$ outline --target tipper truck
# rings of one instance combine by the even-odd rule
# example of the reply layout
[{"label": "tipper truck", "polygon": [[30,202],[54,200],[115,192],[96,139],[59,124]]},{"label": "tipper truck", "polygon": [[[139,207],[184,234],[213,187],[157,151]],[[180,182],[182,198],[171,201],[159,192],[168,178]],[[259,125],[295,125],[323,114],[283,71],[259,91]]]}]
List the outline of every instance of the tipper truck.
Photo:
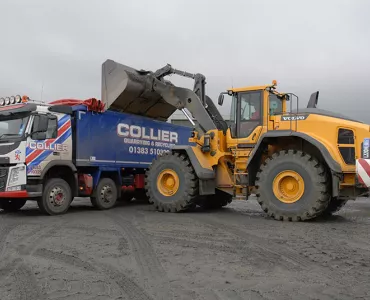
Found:
[{"label": "tipper truck", "polygon": [[[367,187],[356,177],[356,159],[360,158],[364,139],[370,136],[370,126],[349,117],[317,108],[319,92],[313,92],[305,108],[299,107],[299,99],[294,93],[278,92],[276,80],[271,84],[228,89],[219,95],[218,104],[223,104],[225,94],[231,96],[231,117],[229,123],[225,121],[212,101],[205,93],[205,76],[201,74],[193,74],[176,70],[169,65],[155,72],[134,69],[111,61],[109,65],[116,66],[104,76],[115,92],[107,95],[102,102],[112,106],[132,108],[132,114],[137,110],[134,106],[144,102],[147,106],[166,105],[166,110],[180,109],[194,126],[190,143],[172,147],[170,151],[155,158],[146,173],[146,192],[150,202],[161,212],[177,212],[186,211],[197,205],[204,207],[223,207],[235,199],[247,200],[254,193],[265,214],[275,219],[283,221],[303,221],[331,214],[337,211],[347,202],[367,193]],[[193,90],[182,87],[178,87],[162,78],[171,73],[193,78],[195,82]],[[154,117],[159,114],[154,108],[151,113]]]},{"label": "tipper truck", "polygon": [[21,209],[28,200],[36,200],[41,211],[49,215],[56,215],[66,213],[74,197],[90,197],[92,205],[98,209],[108,209],[113,207],[118,199],[129,200],[136,198],[145,198],[145,172],[154,157],[168,151],[175,145],[189,144],[191,128],[176,125],[163,121],[111,110],[104,110],[104,106],[100,100],[90,99],[83,101],[68,99],[53,102],[46,104],[33,101],[27,97],[13,96],[0,99],[0,208],[6,211],[15,211]]}]

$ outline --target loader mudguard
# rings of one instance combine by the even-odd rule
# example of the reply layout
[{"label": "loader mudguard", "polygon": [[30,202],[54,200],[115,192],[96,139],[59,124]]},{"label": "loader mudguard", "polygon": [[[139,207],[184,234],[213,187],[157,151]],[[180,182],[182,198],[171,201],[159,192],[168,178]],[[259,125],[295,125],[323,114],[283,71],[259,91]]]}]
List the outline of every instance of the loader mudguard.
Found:
[{"label": "loader mudguard", "polygon": [[313,138],[306,134],[298,132],[281,130],[282,131],[273,131],[267,132],[263,134],[254,148],[249,158],[247,163],[248,167],[254,165],[259,156],[259,151],[262,151],[262,148],[260,146],[265,140],[269,138],[288,137],[299,137],[313,145],[319,150],[328,166],[332,171],[334,173],[342,173],[342,170],[340,164],[334,160],[329,152],[322,143]]},{"label": "loader mudguard", "polygon": [[180,146],[173,146],[172,149],[173,152],[180,152],[186,153],[188,157],[191,162],[194,169],[198,178],[201,180],[210,180],[215,179],[215,173],[211,165],[209,165],[207,161],[202,155],[200,149],[198,155],[196,155],[196,152],[198,152],[198,148],[194,149],[194,147],[190,146],[184,146],[178,145]]},{"label": "loader mudguard", "polygon": [[256,163],[260,156],[262,152],[264,147],[261,147],[261,145],[265,140],[270,138],[287,137],[297,137],[302,139],[306,141],[314,146],[319,150],[328,166],[331,170],[332,188],[332,196],[336,198],[339,194],[339,177],[335,174],[341,174],[342,170],[340,164],[334,160],[329,152],[322,143],[313,138],[308,135],[303,133],[285,130],[279,131],[273,131],[267,132],[263,134],[254,148],[249,158],[247,163],[249,176],[248,177],[249,181],[249,185],[254,185],[254,181],[260,165]]},{"label": "loader mudguard", "polygon": [[204,155],[199,148],[190,146],[183,146],[179,145],[172,148],[172,152],[176,152],[186,154],[190,161],[199,180],[199,195],[203,196],[204,195],[214,195],[216,192],[216,178],[215,173],[212,167],[204,156]]}]

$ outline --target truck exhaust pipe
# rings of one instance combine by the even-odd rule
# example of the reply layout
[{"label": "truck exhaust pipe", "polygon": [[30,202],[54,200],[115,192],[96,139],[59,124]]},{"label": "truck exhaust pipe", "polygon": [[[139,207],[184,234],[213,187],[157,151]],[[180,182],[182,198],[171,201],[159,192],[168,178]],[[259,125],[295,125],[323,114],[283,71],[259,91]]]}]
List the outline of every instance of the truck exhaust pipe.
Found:
[{"label": "truck exhaust pipe", "polygon": [[[176,107],[166,102],[161,95],[154,91],[152,87],[152,82],[153,74],[151,71],[137,70],[122,64],[116,62],[112,60],[106,60],[102,66],[102,90],[101,101],[105,104],[105,108],[111,110],[132,114],[139,115],[162,121],[167,121],[170,116],[176,111]],[[172,85],[169,81],[165,83]]]}]

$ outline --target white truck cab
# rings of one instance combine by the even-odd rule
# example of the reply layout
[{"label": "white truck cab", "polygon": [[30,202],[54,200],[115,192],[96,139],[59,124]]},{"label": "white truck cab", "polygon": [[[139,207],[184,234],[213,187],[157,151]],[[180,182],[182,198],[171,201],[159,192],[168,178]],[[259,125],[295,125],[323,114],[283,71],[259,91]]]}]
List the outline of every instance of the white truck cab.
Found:
[{"label": "white truck cab", "polygon": [[[32,101],[28,97],[14,96],[0,99],[0,209],[12,211],[20,209],[28,200],[38,200],[40,204],[45,184],[50,184],[51,179],[57,178],[57,167],[67,166],[71,169],[70,178],[74,178],[75,169],[72,160],[72,140],[71,115],[63,112],[62,108]],[[71,193],[71,191],[65,191],[56,184],[52,184],[50,195],[55,203],[63,201],[63,197],[70,197],[64,193]],[[47,209],[47,205],[41,203],[41,209]]]}]

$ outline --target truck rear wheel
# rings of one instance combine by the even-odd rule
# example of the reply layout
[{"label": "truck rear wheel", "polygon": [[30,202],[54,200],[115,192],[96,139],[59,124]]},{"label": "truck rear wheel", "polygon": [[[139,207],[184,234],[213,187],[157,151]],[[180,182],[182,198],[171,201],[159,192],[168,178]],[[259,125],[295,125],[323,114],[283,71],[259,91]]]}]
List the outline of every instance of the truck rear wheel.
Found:
[{"label": "truck rear wheel", "polygon": [[257,176],[256,184],[257,188],[257,199],[263,210],[271,217],[277,220],[292,221],[302,221],[315,218],[323,213],[329,204],[330,198],[328,191],[329,187],[326,173],[324,167],[315,159],[311,156],[303,152],[294,150],[287,150],[273,154],[271,158],[268,158],[262,166]]},{"label": "truck rear wheel", "polygon": [[44,213],[50,215],[58,215],[65,214],[68,210],[72,201],[72,192],[70,187],[68,183],[64,180],[60,178],[50,178],[46,183],[43,193],[42,197],[37,201],[40,210]]},{"label": "truck rear wheel", "polygon": [[168,153],[163,156],[158,156],[152,163],[146,175],[146,189],[149,196],[149,201],[153,203],[156,209],[163,212],[179,212],[188,210],[195,207],[198,194],[198,180],[190,161],[185,155],[177,153]]},{"label": "truck rear wheel", "polygon": [[94,197],[91,197],[91,202],[94,207],[100,210],[104,210],[112,208],[116,203],[118,196],[117,187],[115,183],[112,179],[108,178],[102,178],[99,182],[96,188],[95,195]]},{"label": "truck rear wheel", "polygon": [[25,199],[0,199],[0,209],[2,209],[5,211],[10,212],[14,212],[19,210],[26,204],[27,200]]}]

